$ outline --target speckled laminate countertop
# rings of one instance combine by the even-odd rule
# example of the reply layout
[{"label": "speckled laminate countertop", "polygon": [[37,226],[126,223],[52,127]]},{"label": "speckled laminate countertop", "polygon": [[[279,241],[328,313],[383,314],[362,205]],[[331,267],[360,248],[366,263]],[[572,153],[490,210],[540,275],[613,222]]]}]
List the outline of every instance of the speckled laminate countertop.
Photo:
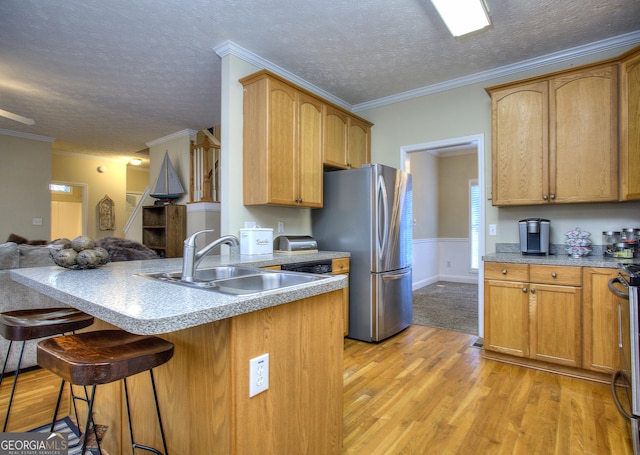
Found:
[{"label": "speckled laminate countertop", "polygon": [[[141,334],[162,334],[180,330],[341,289],[349,285],[345,275],[331,275],[326,279],[276,290],[241,296],[234,296],[150,279],[136,275],[143,273],[180,271],[182,267],[182,258],[153,260],[109,263],[98,269],[86,270],[68,270],[57,266],[15,269],[9,271],[12,279],[42,293],[132,333]],[[238,255],[206,256],[197,268],[203,269],[221,265],[241,265],[253,267],[262,267],[300,262],[350,257],[349,253],[339,252],[318,252],[320,253],[298,254],[277,253],[266,255]]]},{"label": "speckled laminate countertop", "polygon": [[634,264],[640,264],[640,259],[627,259],[608,257],[601,255],[590,255],[578,258],[574,258],[566,254],[550,255],[543,256],[525,255],[520,253],[506,252],[501,252],[483,256],[484,262],[497,262],[529,264],[569,266],[592,267],[613,268],[617,268],[619,263]]}]

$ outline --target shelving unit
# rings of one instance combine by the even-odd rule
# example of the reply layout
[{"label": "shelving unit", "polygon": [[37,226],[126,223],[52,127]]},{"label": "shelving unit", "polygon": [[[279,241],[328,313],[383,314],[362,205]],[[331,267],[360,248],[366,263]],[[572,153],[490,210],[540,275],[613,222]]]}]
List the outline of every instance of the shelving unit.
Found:
[{"label": "shelving unit", "polygon": [[143,222],[142,231],[143,244],[147,247],[155,251],[163,258],[169,258],[182,257],[183,247],[183,243],[186,237],[186,205],[179,205],[168,204],[164,205],[143,206]]}]

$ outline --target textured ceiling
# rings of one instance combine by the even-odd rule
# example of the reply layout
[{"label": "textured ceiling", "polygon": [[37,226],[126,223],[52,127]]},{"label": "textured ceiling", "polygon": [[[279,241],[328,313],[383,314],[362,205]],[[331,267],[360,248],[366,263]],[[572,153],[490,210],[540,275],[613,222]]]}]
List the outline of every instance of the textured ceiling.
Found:
[{"label": "textured ceiling", "polygon": [[465,37],[453,38],[428,0],[330,0],[326,2],[302,0],[21,0],[0,0],[0,108],[35,119],[36,124],[30,127],[0,117],[0,129],[54,137],[53,149],[73,152],[130,155],[146,148],[145,143],[185,129],[203,129],[220,123],[220,59],[213,49],[227,40],[294,74],[352,106],[624,34],[640,31],[640,0],[486,0],[493,26]]}]

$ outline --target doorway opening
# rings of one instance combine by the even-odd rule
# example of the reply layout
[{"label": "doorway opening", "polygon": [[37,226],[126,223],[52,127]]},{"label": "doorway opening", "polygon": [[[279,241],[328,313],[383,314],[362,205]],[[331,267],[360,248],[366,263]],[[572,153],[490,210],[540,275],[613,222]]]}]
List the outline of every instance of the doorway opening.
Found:
[{"label": "doorway opening", "polygon": [[87,229],[87,185],[64,182],[54,182],[50,185],[51,203],[51,231],[50,236],[51,240],[62,238],[72,239],[80,235],[86,235]]},{"label": "doorway opening", "polygon": [[[481,264],[481,258],[485,251],[485,238],[484,219],[485,209],[484,182],[484,135],[480,134],[405,146],[401,147],[401,167],[413,174],[414,224],[414,290],[447,278],[451,269],[455,269],[460,257],[464,255],[464,270],[458,269],[451,276],[457,275],[451,281],[474,283],[478,285],[478,315],[482,315],[484,310],[483,293],[483,268]],[[453,157],[463,154],[475,154],[477,170],[477,182],[472,182],[469,178],[455,187],[448,187],[445,194],[438,189],[438,157]],[[461,234],[455,234],[450,238],[443,239],[447,234],[449,228],[439,228],[439,210],[442,218],[448,219],[443,226],[452,226],[452,222],[457,214],[465,221],[462,225],[454,227],[467,230],[463,239]],[[478,336],[483,337],[483,317],[478,317]],[[478,267],[474,272],[472,254],[476,255]],[[470,195],[474,195],[477,207],[471,207]],[[453,163],[454,172],[458,171]]]}]

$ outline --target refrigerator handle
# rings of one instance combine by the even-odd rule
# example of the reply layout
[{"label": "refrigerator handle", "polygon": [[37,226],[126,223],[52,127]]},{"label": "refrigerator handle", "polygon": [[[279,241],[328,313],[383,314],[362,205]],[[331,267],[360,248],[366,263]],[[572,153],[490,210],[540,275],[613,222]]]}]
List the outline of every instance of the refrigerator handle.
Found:
[{"label": "refrigerator handle", "polygon": [[[379,174],[377,185],[377,198],[378,208],[382,203],[382,210],[378,214],[378,234],[377,238],[380,258],[382,258],[387,247],[388,233],[388,199],[385,182],[383,176]],[[379,237],[382,230],[382,239]]]},{"label": "refrigerator handle", "polygon": [[382,276],[383,281],[389,281],[402,279],[406,277],[409,273],[408,271],[392,275],[386,274]]}]

